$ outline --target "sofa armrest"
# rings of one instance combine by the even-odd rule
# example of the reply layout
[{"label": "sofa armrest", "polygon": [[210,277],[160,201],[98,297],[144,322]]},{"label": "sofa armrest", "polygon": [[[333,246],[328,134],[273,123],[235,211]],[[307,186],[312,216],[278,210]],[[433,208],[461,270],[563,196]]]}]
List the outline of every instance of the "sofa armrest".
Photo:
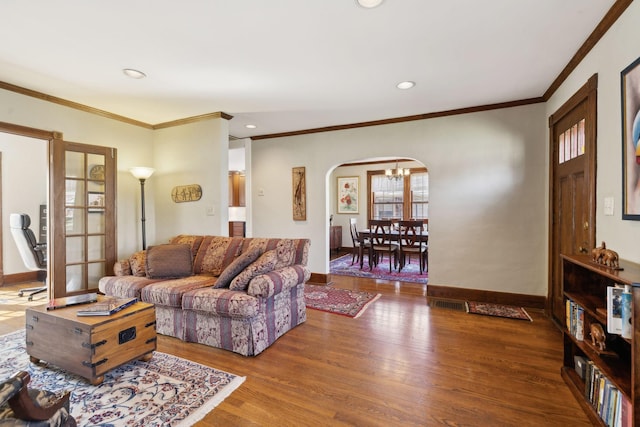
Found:
[{"label": "sofa armrest", "polygon": [[300,265],[295,265],[271,271],[255,277],[249,282],[247,293],[252,296],[260,298],[268,298],[278,293],[292,288],[309,280],[310,276],[310,271],[306,266]]},{"label": "sofa armrest", "polygon": [[119,260],[115,262],[113,269],[115,277],[116,276],[127,276],[132,275],[132,271],[131,269],[130,262],[127,258],[123,260]]}]

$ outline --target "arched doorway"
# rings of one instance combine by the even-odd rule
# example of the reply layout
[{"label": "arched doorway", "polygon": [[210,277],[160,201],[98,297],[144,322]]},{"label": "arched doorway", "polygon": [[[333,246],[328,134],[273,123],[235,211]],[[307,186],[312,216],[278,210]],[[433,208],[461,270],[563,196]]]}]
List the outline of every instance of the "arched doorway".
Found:
[{"label": "arched doorway", "polygon": [[[352,266],[354,242],[350,232],[350,222],[355,221],[359,230],[369,228],[369,220],[386,218],[401,219],[425,219],[428,225],[429,184],[427,167],[422,163],[414,159],[400,158],[369,158],[338,165],[328,173],[328,195],[327,212],[329,244],[327,259],[330,274],[343,274],[361,277],[372,277],[387,280],[398,280],[405,279],[426,284],[428,276],[425,272],[422,277],[410,277],[407,273],[414,270],[415,264],[391,275],[378,275],[377,269],[372,270],[370,275],[368,266],[360,270],[359,264]],[[407,171],[407,175],[396,175],[396,168]],[[348,265],[349,271],[345,271]]]}]

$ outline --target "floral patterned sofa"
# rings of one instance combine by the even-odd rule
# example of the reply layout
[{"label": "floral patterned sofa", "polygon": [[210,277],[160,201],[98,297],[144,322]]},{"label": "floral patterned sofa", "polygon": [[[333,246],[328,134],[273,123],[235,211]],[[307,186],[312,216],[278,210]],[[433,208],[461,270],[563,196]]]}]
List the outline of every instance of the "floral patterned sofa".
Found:
[{"label": "floral patterned sofa", "polygon": [[185,341],[199,343],[232,351],[247,356],[259,354],[285,333],[306,320],[306,308],[304,298],[304,284],[311,276],[307,265],[310,240],[304,239],[251,238],[212,236],[180,235],[171,239],[167,244],[157,245],[136,253],[127,260],[119,260],[114,267],[114,276],[102,277],[99,282],[99,290],[106,295],[122,297],[136,297],[143,301],[153,303],[156,309],[156,328],[158,333],[175,337]]}]

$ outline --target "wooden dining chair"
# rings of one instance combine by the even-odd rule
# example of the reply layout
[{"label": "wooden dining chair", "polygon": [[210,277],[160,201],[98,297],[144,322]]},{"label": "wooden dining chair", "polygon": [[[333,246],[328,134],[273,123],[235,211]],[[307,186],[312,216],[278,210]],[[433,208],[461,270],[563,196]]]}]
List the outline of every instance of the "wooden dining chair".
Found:
[{"label": "wooden dining chair", "polygon": [[352,253],[352,261],[351,265],[359,261],[362,267],[363,262],[361,262],[363,255],[366,249],[368,255],[370,244],[369,238],[366,239],[359,235],[357,228],[357,218],[353,217],[355,218],[350,218],[350,230],[353,248]]},{"label": "wooden dining chair", "polygon": [[388,220],[370,220],[370,237],[371,241],[370,252],[370,260],[369,258],[370,269],[372,269],[372,265],[377,265],[380,259],[379,257],[384,255],[385,253],[389,254],[389,272],[392,272],[392,257],[393,259],[393,267],[397,268],[399,257],[399,253],[400,247],[398,242],[392,237],[392,221]]},{"label": "wooden dining chair", "polygon": [[399,272],[406,264],[408,258],[410,262],[411,255],[418,255],[419,262],[420,274],[426,271],[427,265],[428,247],[427,236],[423,234],[424,222],[421,220],[405,220],[399,222],[399,231],[400,235],[399,242],[400,253]]}]

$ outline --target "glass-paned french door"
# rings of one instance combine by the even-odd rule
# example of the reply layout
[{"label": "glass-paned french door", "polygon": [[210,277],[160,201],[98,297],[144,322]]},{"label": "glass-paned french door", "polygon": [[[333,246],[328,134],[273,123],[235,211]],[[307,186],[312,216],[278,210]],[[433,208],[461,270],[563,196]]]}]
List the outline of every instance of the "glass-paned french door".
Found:
[{"label": "glass-paned french door", "polygon": [[97,291],[99,278],[111,273],[116,257],[115,197],[116,187],[116,150],[108,147],[95,146],[58,140],[53,143],[51,192],[53,201],[50,224],[55,251],[52,255],[51,281],[56,298],[65,296]]}]

